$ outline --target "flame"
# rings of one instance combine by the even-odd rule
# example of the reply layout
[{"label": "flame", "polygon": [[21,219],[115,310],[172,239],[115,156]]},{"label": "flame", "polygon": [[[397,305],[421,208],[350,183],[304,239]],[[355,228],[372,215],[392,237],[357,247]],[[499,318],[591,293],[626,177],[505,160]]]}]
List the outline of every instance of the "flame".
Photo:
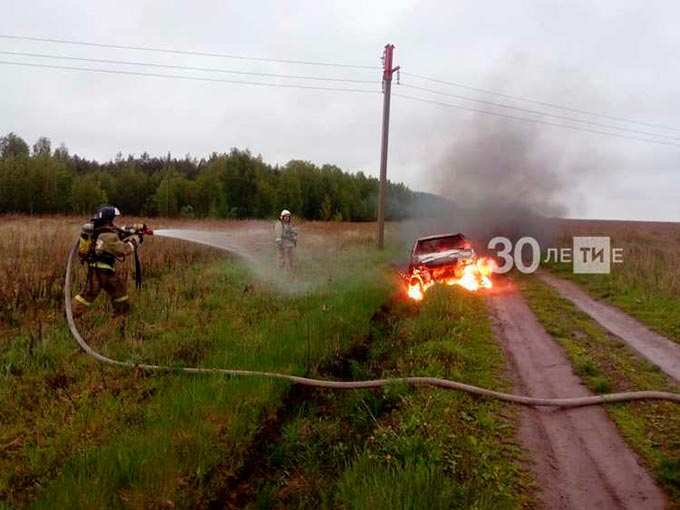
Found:
[{"label": "flame", "polygon": [[433,285],[434,285],[434,281],[423,282],[419,276],[415,278],[411,278],[408,287],[407,293],[410,298],[416,301],[423,301],[425,292]]},{"label": "flame", "polygon": [[[494,260],[486,257],[476,259],[473,263],[465,265],[462,270],[462,274],[458,277],[450,277],[444,280],[444,283],[449,286],[458,285],[469,291],[477,291],[481,289],[489,289],[493,287],[493,283],[491,277],[497,266]],[[416,301],[423,301],[425,292],[434,284],[436,280],[431,280],[424,284],[417,270],[415,270],[408,285],[407,292],[408,297]]]},{"label": "flame", "polygon": [[409,284],[407,294],[413,300],[418,301],[422,301],[424,297],[424,293],[420,285],[421,284]]}]

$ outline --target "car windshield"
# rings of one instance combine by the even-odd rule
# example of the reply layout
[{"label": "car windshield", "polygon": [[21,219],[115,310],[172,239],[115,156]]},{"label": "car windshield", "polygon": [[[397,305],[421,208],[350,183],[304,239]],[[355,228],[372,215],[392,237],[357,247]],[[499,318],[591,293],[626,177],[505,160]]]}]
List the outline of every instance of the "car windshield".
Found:
[{"label": "car windshield", "polygon": [[464,249],[466,241],[462,235],[459,234],[450,236],[419,241],[416,247],[415,254],[418,255],[440,252],[456,249]]}]

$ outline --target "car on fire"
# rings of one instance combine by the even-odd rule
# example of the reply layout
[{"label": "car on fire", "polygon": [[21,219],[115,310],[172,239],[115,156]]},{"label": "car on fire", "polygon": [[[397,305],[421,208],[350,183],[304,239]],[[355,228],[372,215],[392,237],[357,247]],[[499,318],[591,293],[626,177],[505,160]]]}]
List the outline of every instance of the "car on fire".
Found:
[{"label": "car on fire", "polygon": [[461,277],[465,266],[475,262],[476,256],[474,249],[462,233],[449,233],[419,238],[415,242],[411,252],[409,264],[409,274],[418,276],[426,286],[430,281],[439,281]]},{"label": "car on fire", "polygon": [[416,301],[421,301],[424,297],[425,292],[436,283],[443,283],[447,285],[458,285],[470,291],[476,291],[480,289],[489,289],[493,287],[491,276],[497,267],[494,259],[487,257],[478,257],[470,242],[460,233],[451,233],[423,237],[416,240],[412,249],[407,273],[400,273],[406,284],[406,293],[409,298]]}]

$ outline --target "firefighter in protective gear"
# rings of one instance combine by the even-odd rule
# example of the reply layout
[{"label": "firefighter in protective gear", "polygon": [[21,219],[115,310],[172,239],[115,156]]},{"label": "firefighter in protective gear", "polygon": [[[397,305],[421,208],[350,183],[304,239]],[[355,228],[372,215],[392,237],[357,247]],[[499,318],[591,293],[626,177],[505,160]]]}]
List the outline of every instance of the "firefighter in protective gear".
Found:
[{"label": "firefighter in protective gear", "polygon": [[121,214],[117,208],[110,206],[105,206],[98,209],[94,217],[82,227],[78,251],[81,262],[88,265],[87,279],[82,291],[74,298],[72,310],[75,317],[81,316],[86,310],[90,308],[101,291],[105,291],[111,299],[114,317],[125,316],[129,311],[129,300],[126,275],[122,275],[114,269],[116,262],[122,261],[136,249],[141,240],[140,236],[129,230],[119,229],[114,223],[115,218]]},{"label": "firefighter in protective gear", "polygon": [[279,263],[280,268],[292,271],[293,267],[293,251],[297,244],[297,233],[292,224],[292,213],[285,209],[281,213],[279,219],[274,225],[275,235],[275,241],[277,246]]}]

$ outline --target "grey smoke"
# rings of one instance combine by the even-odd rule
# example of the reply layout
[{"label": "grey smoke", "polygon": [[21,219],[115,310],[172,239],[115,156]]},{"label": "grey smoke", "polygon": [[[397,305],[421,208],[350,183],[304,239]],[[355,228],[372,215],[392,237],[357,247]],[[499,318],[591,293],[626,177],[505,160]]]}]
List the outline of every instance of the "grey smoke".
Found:
[{"label": "grey smoke", "polygon": [[494,236],[504,236],[514,240],[525,235],[537,238],[542,245],[554,241],[559,218],[568,215],[567,196],[572,197],[584,165],[582,161],[568,159],[563,149],[547,143],[537,127],[504,121],[494,121],[480,116],[465,125],[465,130],[457,130],[444,154],[433,164],[431,177],[439,195],[449,200],[449,205],[439,207],[436,215],[409,232],[410,237],[427,233],[448,232],[463,232],[481,248]]}]

